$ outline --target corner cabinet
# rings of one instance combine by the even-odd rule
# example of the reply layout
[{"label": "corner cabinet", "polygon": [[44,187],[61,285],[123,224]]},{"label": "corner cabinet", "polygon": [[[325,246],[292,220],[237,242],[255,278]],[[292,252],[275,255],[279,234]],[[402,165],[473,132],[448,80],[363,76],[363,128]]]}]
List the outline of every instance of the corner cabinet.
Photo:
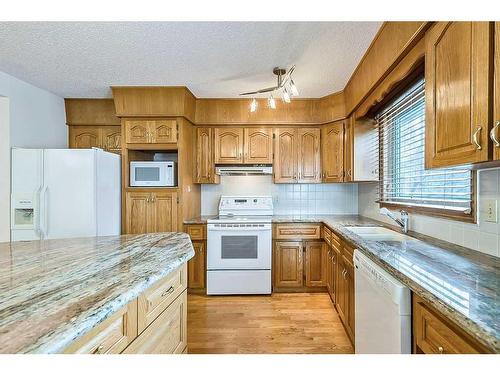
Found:
[{"label": "corner cabinet", "polygon": [[321,182],[320,128],[276,128],[274,135],[274,183],[317,183]]},{"label": "corner cabinet", "polygon": [[427,31],[425,38],[425,66],[426,126],[426,168],[435,168],[482,162],[490,160],[493,146],[489,140],[491,125],[491,114],[492,62],[493,24],[488,22],[436,22],[432,28]]},{"label": "corner cabinet", "polygon": [[127,234],[134,234],[158,232],[169,232],[177,230],[177,193],[160,191],[153,192],[137,191],[127,191],[125,201],[125,230]]},{"label": "corner cabinet", "polygon": [[342,182],[344,175],[344,121],[339,121],[322,127],[321,136],[322,162],[322,182]]}]

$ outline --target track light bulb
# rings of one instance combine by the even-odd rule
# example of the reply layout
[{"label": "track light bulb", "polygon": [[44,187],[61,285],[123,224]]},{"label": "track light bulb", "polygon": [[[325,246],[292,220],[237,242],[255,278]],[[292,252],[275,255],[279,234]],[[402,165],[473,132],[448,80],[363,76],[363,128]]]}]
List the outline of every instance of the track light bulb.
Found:
[{"label": "track light bulb", "polygon": [[275,109],[276,107],[276,102],[272,94],[268,99],[268,105],[270,108]]},{"label": "track light bulb", "polygon": [[251,100],[250,108],[250,112],[255,112],[257,109],[258,104],[255,98],[253,98],[252,102]]}]

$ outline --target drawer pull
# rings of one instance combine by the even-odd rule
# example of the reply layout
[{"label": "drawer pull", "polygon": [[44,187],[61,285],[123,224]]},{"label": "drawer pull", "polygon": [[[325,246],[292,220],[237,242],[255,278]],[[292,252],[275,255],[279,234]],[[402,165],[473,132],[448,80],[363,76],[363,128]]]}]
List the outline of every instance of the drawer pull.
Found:
[{"label": "drawer pull", "polygon": [[171,286],[168,290],[164,291],[161,295],[161,297],[165,297],[166,295],[170,294],[175,290],[174,286]]},{"label": "drawer pull", "polygon": [[444,352],[444,348],[441,346],[438,347],[439,354],[443,354]]},{"label": "drawer pull", "polygon": [[100,344],[102,345],[100,345],[91,353],[94,354],[102,354],[103,348],[104,350],[104,345]]}]

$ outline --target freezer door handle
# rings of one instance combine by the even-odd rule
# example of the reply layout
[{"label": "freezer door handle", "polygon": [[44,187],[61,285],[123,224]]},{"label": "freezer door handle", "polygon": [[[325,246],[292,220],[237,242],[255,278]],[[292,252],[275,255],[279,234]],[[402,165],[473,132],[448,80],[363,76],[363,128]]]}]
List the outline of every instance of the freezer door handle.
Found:
[{"label": "freezer door handle", "polygon": [[40,226],[41,225],[40,220],[40,206],[41,190],[41,186],[40,186],[36,189],[35,194],[34,217],[34,228],[35,232],[40,238],[41,240],[42,234]]},{"label": "freezer door handle", "polygon": [[44,186],[42,189],[40,196],[40,206],[39,217],[40,225],[39,223],[40,237],[41,239],[45,239],[47,237],[48,229],[47,230],[48,226],[47,222],[48,220],[47,208],[48,186]]}]

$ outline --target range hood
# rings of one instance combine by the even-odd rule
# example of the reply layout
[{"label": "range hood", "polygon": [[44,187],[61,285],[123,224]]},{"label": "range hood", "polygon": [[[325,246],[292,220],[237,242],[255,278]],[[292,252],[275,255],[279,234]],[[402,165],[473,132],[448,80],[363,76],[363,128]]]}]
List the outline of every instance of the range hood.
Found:
[{"label": "range hood", "polygon": [[226,166],[217,166],[215,171],[217,175],[226,176],[234,176],[255,175],[272,175],[272,165],[228,165]]}]

